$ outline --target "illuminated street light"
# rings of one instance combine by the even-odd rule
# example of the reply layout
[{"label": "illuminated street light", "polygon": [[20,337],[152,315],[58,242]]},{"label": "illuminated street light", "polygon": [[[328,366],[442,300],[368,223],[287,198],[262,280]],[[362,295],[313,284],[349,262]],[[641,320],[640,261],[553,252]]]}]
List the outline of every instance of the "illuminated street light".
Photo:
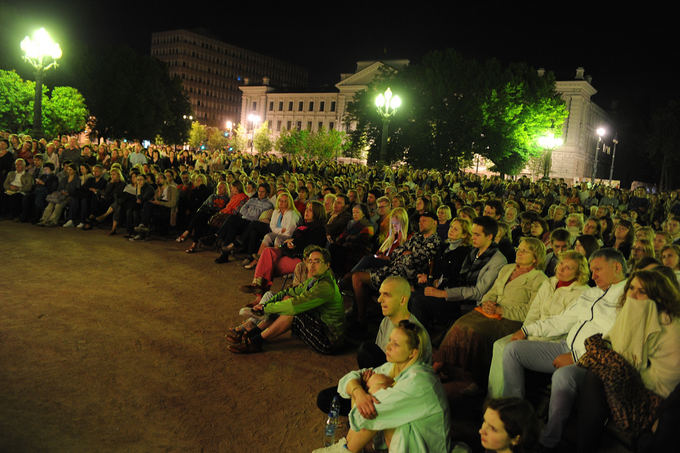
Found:
[{"label": "illuminated street light", "polygon": [[393,95],[391,89],[388,87],[385,91],[377,96],[375,102],[378,112],[383,120],[383,128],[381,140],[380,158],[380,162],[386,162],[386,145],[389,129],[389,122],[391,118],[396,112],[401,105],[401,98],[397,95]]},{"label": "illuminated street light", "polygon": [[597,170],[598,161],[598,157],[600,146],[602,142],[602,138],[606,133],[606,129],[602,127],[595,129],[598,136],[598,140],[596,146],[595,154],[594,158],[594,162],[591,179],[591,183],[594,184]]},{"label": "illuminated street light", "polygon": [[251,142],[251,153],[254,153],[254,133],[256,126],[260,123],[261,119],[262,118],[258,115],[254,113],[251,113],[246,116],[248,120],[251,124],[251,138],[250,136]]},{"label": "illuminated street light", "polygon": [[546,150],[544,157],[543,176],[544,178],[549,179],[550,175],[552,155],[552,150],[563,145],[563,138],[556,138],[553,133],[549,133],[544,136],[539,137],[537,141],[539,145]]},{"label": "illuminated street light", "polygon": [[32,137],[37,138],[42,137],[42,89],[43,73],[53,67],[57,67],[57,60],[63,55],[59,44],[53,41],[45,29],[41,28],[34,33],[32,38],[27,35],[22,41],[20,46],[24,54],[24,59],[32,65],[35,70],[35,93]]}]

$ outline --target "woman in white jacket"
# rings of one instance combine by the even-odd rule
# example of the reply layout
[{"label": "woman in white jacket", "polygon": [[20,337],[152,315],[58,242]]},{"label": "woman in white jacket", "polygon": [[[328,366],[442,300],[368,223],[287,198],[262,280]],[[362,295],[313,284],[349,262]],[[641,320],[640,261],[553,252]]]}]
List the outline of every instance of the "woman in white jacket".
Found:
[{"label": "woman in white jacket", "polygon": [[[563,313],[581,294],[587,288],[586,284],[590,275],[587,261],[584,256],[577,252],[571,250],[561,253],[556,269],[556,275],[542,284],[533,300],[523,324],[527,325],[539,320],[548,318]],[[488,391],[491,398],[500,398],[503,393],[503,370],[502,365],[503,351],[515,333],[504,337],[496,341],[493,346],[493,355],[489,377]],[[545,338],[541,337],[529,337],[530,340],[557,341],[562,337]]]},{"label": "woman in white jacket", "polygon": [[258,260],[265,248],[270,247],[280,247],[285,241],[291,237],[300,220],[300,215],[295,207],[293,198],[287,190],[279,191],[276,201],[276,208],[273,213],[270,222],[270,232],[265,235],[255,258],[249,263],[243,266],[245,269],[254,269]]}]

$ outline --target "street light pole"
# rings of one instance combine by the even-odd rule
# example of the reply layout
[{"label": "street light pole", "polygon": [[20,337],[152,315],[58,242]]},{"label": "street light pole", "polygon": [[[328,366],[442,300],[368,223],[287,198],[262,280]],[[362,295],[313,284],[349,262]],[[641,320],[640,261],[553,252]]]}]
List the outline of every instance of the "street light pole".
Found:
[{"label": "street light pole", "polygon": [[544,157],[543,168],[543,179],[549,179],[550,175],[551,168],[552,154],[553,149],[562,145],[563,143],[563,138],[555,138],[553,134],[551,133],[546,135],[538,138],[539,147],[540,146],[546,150]]},{"label": "street light pole", "polygon": [[383,121],[383,128],[381,140],[380,159],[379,157],[380,162],[385,163],[386,161],[386,147],[389,130],[389,121],[401,104],[401,100],[399,96],[393,95],[389,86],[385,91],[385,92],[378,95],[375,101],[378,113],[379,113]]},{"label": "street light pole", "polygon": [[602,142],[602,137],[606,134],[606,130],[600,126],[596,131],[598,138],[595,151],[594,162],[591,179],[591,182],[594,186],[596,176],[598,161],[598,157],[600,146]]},{"label": "street light pole", "polygon": [[612,159],[610,167],[609,180],[609,186],[611,186],[612,181],[613,177],[614,163],[616,152],[616,147],[618,143],[618,141],[615,137],[613,140],[614,145],[612,155]]},{"label": "street light pole", "polygon": [[22,41],[20,46],[24,54],[24,58],[35,70],[35,92],[33,118],[33,127],[32,134],[33,138],[42,138],[42,85],[44,72],[57,65],[57,60],[63,55],[59,44],[53,41],[45,29],[41,28],[34,33],[32,38],[27,36]]}]

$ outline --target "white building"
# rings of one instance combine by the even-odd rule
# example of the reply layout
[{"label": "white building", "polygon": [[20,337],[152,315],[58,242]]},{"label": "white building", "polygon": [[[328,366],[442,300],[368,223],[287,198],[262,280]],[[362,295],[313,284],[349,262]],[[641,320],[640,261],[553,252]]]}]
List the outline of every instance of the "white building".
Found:
[{"label": "white building", "polygon": [[391,60],[389,61],[368,61],[358,62],[356,72],[351,74],[342,74],[339,82],[326,91],[298,91],[280,90],[269,85],[269,78],[264,78],[261,85],[246,85],[238,87],[242,92],[241,114],[240,123],[250,131],[258,126],[251,119],[254,114],[258,119],[256,123],[267,121],[274,140],[284,130],[294,129],[316,131],[320,129],[349,131],[356,125],[343,123],[348,104],[357,92],[365,89],[378,73],[381,67],[386,65],[396,69],[404,68],[408,64],[408,60]]},{"label": "white building", "polygon": [[[280,90],[270,85],[266,77],[260,85],[247,85],[238,87],[242,92],[241,117],[240,122],[251,132],[260,122],[267,121],[274,139],[284,130],[294,129],[316,131],[322,128],[349,131],[355,128],[355,124],[345,124],[344,116],[348,105],[358,91],[365,89],[377,74],[382,66],[386,65],[398,70],[409,64],[408,60],[392,60],[388,61],[358,61],[356,72],[352,74],[342,74],[341,79],[332,90],[308,92]],[[564,126],[562,138],[565,144],[552,152],[551,177],[561,177],[571,181],[591,178],[597,141],[596,129],[609,121],[606,113],[590,99],[597,93],[583,68],[577,68],[575,80],[556,81],[556,90],[565,101],[569,114]],[[600,160],[598,177],[606,176],[603,167],[608,162]],[[258,120],[254,123],[249,115],[254,115]]]}]

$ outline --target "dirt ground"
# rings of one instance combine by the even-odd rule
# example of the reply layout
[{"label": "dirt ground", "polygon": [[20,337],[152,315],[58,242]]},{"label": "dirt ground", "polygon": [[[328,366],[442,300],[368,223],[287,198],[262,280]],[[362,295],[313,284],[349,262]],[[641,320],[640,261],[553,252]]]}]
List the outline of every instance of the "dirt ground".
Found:
[{"label": "dirt ground", "polygon": [[319,355],[289,335],[267,346],[263,354],[236,356],[227,351],[224,330],[239,321],[238,309],[251,299],[237,290],[252,277],[252,271],[243,270],[238,263],[214,264],[215,252],[185,254],[186,245],[169,240],[130,242],[121,236],[107,237],[104,230],[81,231],[74,228],[46,228],[0,220],[0,256],[2,260],[0,292],[0,451],[20,452],[197,451],[215,452],[254,451],[308,452],[321,445],[324,416],[315,406],[317,391],[334,384],[343,373],[356,367],[353,351],[331,357]]}]

